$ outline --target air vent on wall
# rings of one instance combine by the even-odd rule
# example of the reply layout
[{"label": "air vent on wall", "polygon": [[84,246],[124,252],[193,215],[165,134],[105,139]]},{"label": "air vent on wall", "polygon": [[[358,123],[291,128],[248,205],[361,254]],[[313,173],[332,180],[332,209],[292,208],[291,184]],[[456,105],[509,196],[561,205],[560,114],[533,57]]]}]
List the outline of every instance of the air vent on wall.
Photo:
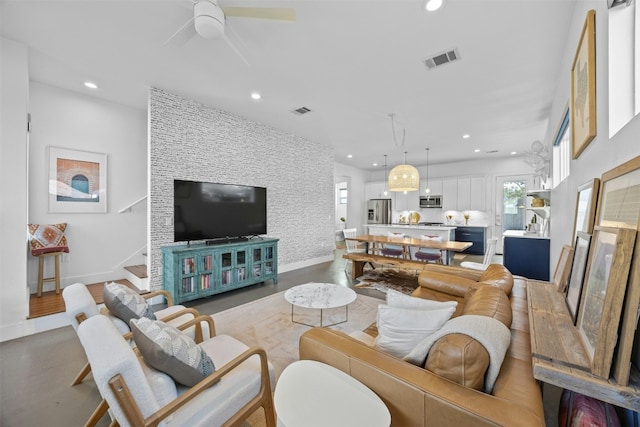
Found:
[{"label": "air vent on wall", "polygon": [[424,65],[429,69],[433,69],[435,68],[460,59],[457,48],[436,54],[423,60]]},{"label": "air vent on wall", "polygon": [[312,111],[308,108],[303,106],[293,110],[292,112],[295,114],[299,115],[303,115],[308,113]]}]

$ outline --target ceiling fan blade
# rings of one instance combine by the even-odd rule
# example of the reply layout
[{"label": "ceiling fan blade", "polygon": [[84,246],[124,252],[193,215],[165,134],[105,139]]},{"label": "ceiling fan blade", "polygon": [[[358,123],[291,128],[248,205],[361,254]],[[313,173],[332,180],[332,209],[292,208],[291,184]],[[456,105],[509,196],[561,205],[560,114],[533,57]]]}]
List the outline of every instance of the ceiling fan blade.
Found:
[{"label": "ceiling fan blade", "polygon": [[292,8],[269,8],[247,7],[221,7],[227,17],[241,17],[248,18],[267,19],[285,21],[294,22],[296,19],[296,10]]},{"label": "ceiling fan blade", "polygon": [[225,34],[223,34],[224,40],[227,44],[238,56],[247,66],[251,66],[245,55],[241,51],[234,41],[230,39],[229,35],[234,36],[234,37],[244,49],[246,52],[246,48],[242,42],[235,34],[230,28],[231,27],[227,25],[225,28]]},{"label": "ceiling fan blade", "polygon": [[183,45],[196,35],[194,24],[194,18],[191,18],[181,27],[172,35],[164,42],[162,46],[164,47],[170,44],[176,46],[181,46]]}]

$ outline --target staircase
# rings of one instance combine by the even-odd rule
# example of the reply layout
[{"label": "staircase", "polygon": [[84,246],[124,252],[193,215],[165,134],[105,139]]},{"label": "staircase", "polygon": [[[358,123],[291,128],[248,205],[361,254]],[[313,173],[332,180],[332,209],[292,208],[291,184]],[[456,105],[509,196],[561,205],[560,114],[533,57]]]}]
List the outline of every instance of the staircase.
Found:
[{"label": "staircase", "polygon": [[129,266],[124,267],[125,271],[125,279],[126,279],[139,289],[149,289],[149,279],[147,273],[147,268],[146,264],[137,265]]}]

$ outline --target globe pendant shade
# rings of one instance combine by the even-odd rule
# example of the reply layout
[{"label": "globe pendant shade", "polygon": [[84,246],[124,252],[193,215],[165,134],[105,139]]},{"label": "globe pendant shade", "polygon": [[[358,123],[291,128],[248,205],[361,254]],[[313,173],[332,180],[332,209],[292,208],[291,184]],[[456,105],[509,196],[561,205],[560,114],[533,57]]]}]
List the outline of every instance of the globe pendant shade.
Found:
[{"label": "globe pendant shade", "polygon": [[420,179],[418,170],[413,166],[406,164],[402,164],[395,167],[390,171],[388,179],[388,187],[389,191],[418,191],[419,187]]}]

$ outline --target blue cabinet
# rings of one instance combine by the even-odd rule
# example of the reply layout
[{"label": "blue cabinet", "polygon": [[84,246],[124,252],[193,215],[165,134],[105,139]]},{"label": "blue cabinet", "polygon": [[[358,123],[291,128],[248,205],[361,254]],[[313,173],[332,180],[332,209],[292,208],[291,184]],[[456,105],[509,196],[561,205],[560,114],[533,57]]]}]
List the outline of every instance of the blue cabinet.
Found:
[{"label": "blue cabinet", "polygon": [[269,280],[277,284],[277,245],[278,239],[268,238],[254,238],[247,241],[216,245],[191,245],[167,246],[162,248],[163,256],[163,288],[171,293],[175,303],[201,298]]},{"label": "blue cabinet", "polygon": [[550,275],[550,239],[546,238],[505,236],[503,250],[503,264],[512,274],[522,276],[531,279],[549,281]]},{"label": "blue cabinet", "polygon": [[455,233],[455,241],[470,242],[474,244],[462,252],[466,254],[484,255],[486,240],[486,227],[470,226],[457,226]]}]

